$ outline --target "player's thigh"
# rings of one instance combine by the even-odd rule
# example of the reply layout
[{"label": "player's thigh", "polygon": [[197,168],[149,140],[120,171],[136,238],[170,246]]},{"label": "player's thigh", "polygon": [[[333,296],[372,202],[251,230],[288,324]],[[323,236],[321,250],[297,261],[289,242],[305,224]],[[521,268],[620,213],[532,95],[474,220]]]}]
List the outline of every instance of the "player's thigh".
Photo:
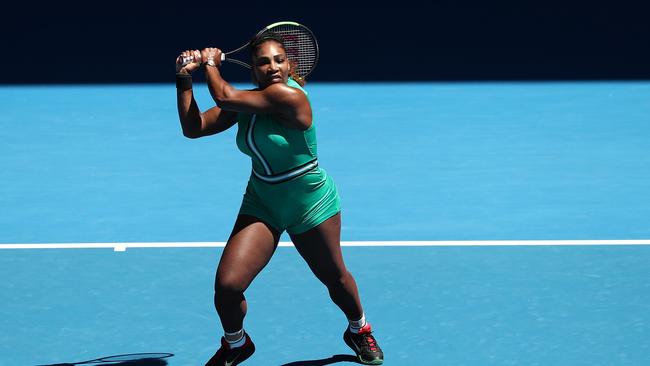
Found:
[{"label": "player's thigh", "polygon": [[341,218],[339,212],[316,227],[300,234],[292,234],[291,238],[297,250],[307,263],[312,271],[322,282],[327,283],[333,281],[338,281],[347,271],[345,267],[340,244]]},{"label": "player's thigh", "polygon": [[278,244],[280,233],[270,226],[259,219],[248,215],[239,215],[237,219],[230,237],[225,247],[218,266],[215,286],[219,288],[237,291],[244,291],[250,284],[255,277],[269,262]]}]

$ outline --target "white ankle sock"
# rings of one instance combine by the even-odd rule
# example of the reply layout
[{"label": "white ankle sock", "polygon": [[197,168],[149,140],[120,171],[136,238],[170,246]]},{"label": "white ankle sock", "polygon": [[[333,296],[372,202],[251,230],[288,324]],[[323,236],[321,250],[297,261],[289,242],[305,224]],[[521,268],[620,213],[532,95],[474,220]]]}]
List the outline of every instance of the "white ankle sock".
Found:
[{"label": "white ankle sock", "polygon": [[355,320],[349,320],[349,330],[354,333],[359,333],[360,329],[364,326],[366,325],[366,321],[365,314],[362,314],[362,316],[359,320],[353,321]]},{"label": "white ankle sock", "polygon": [[243,328],[242,330],[232,333],[225,332],[224,337],[226,341],[229,345],[232,348],[230,349],[235,348],[243,346],[245,342],[246,338]]}]

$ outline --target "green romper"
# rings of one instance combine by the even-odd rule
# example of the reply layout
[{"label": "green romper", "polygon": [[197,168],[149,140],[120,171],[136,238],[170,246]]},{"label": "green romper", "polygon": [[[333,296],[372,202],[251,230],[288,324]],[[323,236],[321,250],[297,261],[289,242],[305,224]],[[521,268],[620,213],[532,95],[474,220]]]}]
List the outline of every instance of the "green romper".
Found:
[{"label": "green romper", "polygon": [[[248,183],[239,214],[251,215],[260,219],[281,232],[285,230],[291,234],[299,234],[315,227],[340,211],[340,202],[335,184],[325,171],[318,166],[316,135],[314,123],[305,131],[285,127],[268,115],[239,113],[237,117],[238,129],[236,141],[239,149],[252,158],[252,173]],[[293,79],[289,79],[287,84],[302,91],[307,95],[304,89]]]}]

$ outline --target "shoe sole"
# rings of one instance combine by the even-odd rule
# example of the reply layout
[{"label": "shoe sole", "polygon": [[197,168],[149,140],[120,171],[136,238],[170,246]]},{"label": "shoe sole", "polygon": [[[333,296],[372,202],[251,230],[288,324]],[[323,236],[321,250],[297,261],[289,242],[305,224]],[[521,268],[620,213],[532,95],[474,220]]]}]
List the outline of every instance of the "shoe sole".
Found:
[{"label": "shoe sole", "polygon": [[359,355],[357,355],[358,360],[362,363],[368,365],[379,365],[383,364],[383,360],[377,360],[369,361],[365,360]]}]

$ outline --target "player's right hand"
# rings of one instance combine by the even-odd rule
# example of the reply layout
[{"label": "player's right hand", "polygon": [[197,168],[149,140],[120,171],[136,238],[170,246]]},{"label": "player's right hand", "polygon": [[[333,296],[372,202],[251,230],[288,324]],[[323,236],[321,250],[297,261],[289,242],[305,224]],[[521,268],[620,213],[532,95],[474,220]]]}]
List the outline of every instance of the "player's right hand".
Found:
[{"label": "player's right hand", "polygon": [[[202,59],[200,50],[185,50],[179,55],[176,60],[176,73],[191,73],[196,69],[200,68]],[[192,60],[188,63],[184,64],[187,60]]]}]

